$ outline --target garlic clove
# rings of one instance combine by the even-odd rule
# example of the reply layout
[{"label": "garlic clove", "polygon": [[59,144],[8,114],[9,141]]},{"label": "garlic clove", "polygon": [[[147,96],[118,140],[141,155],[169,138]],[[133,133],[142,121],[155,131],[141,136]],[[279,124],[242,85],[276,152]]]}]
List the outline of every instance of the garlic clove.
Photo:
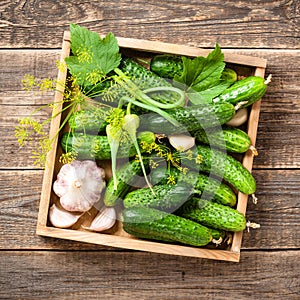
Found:
[{"label": "garlic clove", "polygon": [[173,134],[168,137],[170,144],[176,149],[180,151],[185,151],[191,148],[195,145],[195,137],[190,136],[182,134]]},{"label": "garlic clove", "polygon": [[116,211],[114,207],[105,207],[101,209],[92,222],[90,226],[91,227],[83,227],[83,228],[88,230],[100,232],[106,230],[107,230],[114,226],[117,217],[116,215]]},{"label": "garlic clove", "polygon": [[68,228],[74,225],[79,219],[82,215],[82,213],[74,213],[70,212],[58,207],[54,204],[50,207],[49,214],[49,219],[51,223],[54,227],[63,228]]},{"label": "garlic clove", "polygon": [[226,125],[231,126],[237,127],[243,124],[247,121],[248,117],[248,112],[247,108],[243,108],[239,110],[238,110],[232,119],[226,123]]}]

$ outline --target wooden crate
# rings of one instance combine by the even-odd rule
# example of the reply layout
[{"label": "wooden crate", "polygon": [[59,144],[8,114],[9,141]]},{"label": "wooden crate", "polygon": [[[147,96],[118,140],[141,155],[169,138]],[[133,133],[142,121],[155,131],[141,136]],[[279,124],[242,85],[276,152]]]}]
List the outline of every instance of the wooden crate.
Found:
[{"label": "wooden crate", "polygon": [[[121,222],[117,222],[116,228],[105,233],[97,233],[84,230],[79,226],[74,226],[70,229],[61,229],[53,227],[49,222],[48,218],[49,208],[53,202],[57,201],[57,197],[52,190],[52,185],[61,166],[58,159],[62,151],[58,142],[58,137],[54,138],[52,150],[48,153],[47,164],[45,169],[36,231],[38,235],[65,239],[122,248],[145,251],[167,254],[238,262],[240,258],[240,252],[243,232],[234,233],[232,243],[225,249],[213,249],[202,247],[193,247],[142,240],[132,237],[123,231]],[[129,55],[145,57],[149,57],[156,53],[165,53],[190,56],[206,56],[211,51],[203,49],[181,45],[134,39],[118,38],[118,42],[121,50]],[[234,54],[225,51],[225,61],[231,66],[236,69],[239,75],[249,76],[251,75],[265,76],[266,60],[260,58]],[[247,131],[252,141],[252,145],[255,146],[260,110],[261,100],[252,105],[249,116],[247,127]],[[61,62],[70,54],[70,33],[65,31],[62,45]],[[245,214],[247,206],[248,195],[238,194],[237,210]],[[52,119],[50,130],[50,138],[54,137],[61,123],[63,116],[59,115]],[[251,172],[253,163],[253,155],[249,150],[242,158],[243,165]],[[59,82],[66,82],[67,72],[60,70],[58,74],[58,78]],[[63,98],[62,89],[55,93],[55,102],[62,103]],[[55,106],[53,114],[61,110],[62,106],[60,104]],[[92,215],[96,213],[96,210],[89,213]],[[84,222],[90,222],[90,220],[84,220]]]}]

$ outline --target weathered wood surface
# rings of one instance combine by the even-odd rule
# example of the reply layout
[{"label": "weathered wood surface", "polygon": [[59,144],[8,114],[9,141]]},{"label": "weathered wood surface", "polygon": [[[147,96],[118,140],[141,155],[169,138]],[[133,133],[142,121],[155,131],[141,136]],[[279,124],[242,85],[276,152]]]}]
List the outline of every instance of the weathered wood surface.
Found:
[{"label": "weathered wood surface", "polygon": [[[62,1],[4,0],[0,4],[0,181],[0,287],[0,299],[80,299],[84,298],[131,299],[260,299],[300,299],[299,274],[300,243],[299,239],[300,133],[300,42],[300,5],[298,0],[258,1],[159,1],[73,1],[64,5]],[[35,167],[30,156],[30,149],[19,148],[14,137],[14,131],[18,118],[23,117],[40,105],[53,100],[53,92],[42,95],[23,91],[20,83],[24,74],[29,73],[39,77],[56,77],[57,73],[55,62],[59,58],[63,32],[67,30],[70,22],[78,23],[104,34],[112,30],[117,36],[138,38],[212,48],[217,41],[225,51],[262,57],[268,60],[266,74],[273,73],[273,79],[268,91],[262,102],[257,144],[259,155],[254,161],[254,175],[257,181],[258,205],[248,201],[247,219],[261,224],[261,228],[244,233],[240,264],[122,250],[114,248],[41,237],[35,234],[43,171]],[[50,116],[49,110],[43,108],[37,115],[40,119]]]},{"label": "weathered wood surface", "polygon": [[[0,292],[1,299],[87,299],[173,299],[211,299],[215,300],[240,299],[273,299],[280,300],[284,299],[295,300],[299,299],[299,293],[300,285],[298,269],[295,263],[297,259],[297,252],[293,251],[268,252],[264,253],[259,251],[243,252],[241,264],[172,256],[138,252],[114,252],[82,251],[66,252],[46,251],[25,252],[13,251],[2,251],[0,281],[2,288]],[[6,293],[9,289],[11,297]]]},{"label": "weathered wood surface", "polygon": [[17,47],[46,48],[61,47],[61,37],[58,33],[62,32],[68,28],[70,22],[85,25],[94,30],[104,34],[110,31],[121,37],[131,37],[175,43],[186,44],[193,46],[212,47],[217,40],[223,47],[235,48],[239,47],[248,48],[270,48],[295,49],[299,47],[299,0],[290,1],[282,0],[275,1],[253,2],[245,0],[241,1],[193,1],[185,0],[159,1],[154,0],[148,1],[92,1],[86,0],[67,3],[60,1],[42,1],[26,0],[18,1],[2,0],[0,8],[1,12],[1,34],[0,47],[12,48]]}]

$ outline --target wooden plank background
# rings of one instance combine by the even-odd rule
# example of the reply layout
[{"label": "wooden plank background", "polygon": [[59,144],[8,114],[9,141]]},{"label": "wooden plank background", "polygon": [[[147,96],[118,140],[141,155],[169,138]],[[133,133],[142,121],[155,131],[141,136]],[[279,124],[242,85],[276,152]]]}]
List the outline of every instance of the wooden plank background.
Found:
[{"label": "wooden plank background", "polygon": [[[198,1],[194,0],[130,1],[71,1],[64,4],[60,1],[14,0],[1,0],[0,5],[0,146],[1,153],[0,180],[0,299],[79,299],[83,298],[132,299],[300,299],[299,261],[300,253],[300,202],[299,198],[300,184],[300,2],[296,0],[286,1]],[[258,204],[248,203],[247,218],[261,224],[261,228],[244,234],[240,264],[132,251],[55,239],[39,237],[35,233],[43,171],[35,167],[28,148],[19,148],[14,136],[14,129],[18,119],[25,116],[36,107],[53,99],[53,93],[40,95],[23,91],[21,87],[21,79],[27,72],[38,77],[56,77],[57,71],[55,63],[59,57],[63,31],[67,30],[70,22],[77,23],[104,34],[111,31],[117,36],[140,38],[207,48],[212,48],[217,41],[225,51],[262,57],[268,60],[267,75],[272,73],[273,79],[268,91],[262,102],[257,144],[259,155],[255,160],[253,173],[257,181]],[[38,116],[43,119],[51,115],[49,110],[41,110]]]}]

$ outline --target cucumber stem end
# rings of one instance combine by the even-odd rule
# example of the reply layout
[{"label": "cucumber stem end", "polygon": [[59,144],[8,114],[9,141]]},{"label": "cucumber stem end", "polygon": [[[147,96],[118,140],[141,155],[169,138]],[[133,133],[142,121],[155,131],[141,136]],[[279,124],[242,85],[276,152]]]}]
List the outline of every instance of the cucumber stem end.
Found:
[{"label": "cucumber stem end", "polygon": [[260,228],[260,224],[254,223],[249,221],[246,223],[247,231],[250,232],[250,228],[256,229]]},{"label": "cucumber stem end", "polygon": [[266,84],[266,85],[270,83],[272,78],[272,74],[269,74],[269,75],[265,81],[264,84]]}]

